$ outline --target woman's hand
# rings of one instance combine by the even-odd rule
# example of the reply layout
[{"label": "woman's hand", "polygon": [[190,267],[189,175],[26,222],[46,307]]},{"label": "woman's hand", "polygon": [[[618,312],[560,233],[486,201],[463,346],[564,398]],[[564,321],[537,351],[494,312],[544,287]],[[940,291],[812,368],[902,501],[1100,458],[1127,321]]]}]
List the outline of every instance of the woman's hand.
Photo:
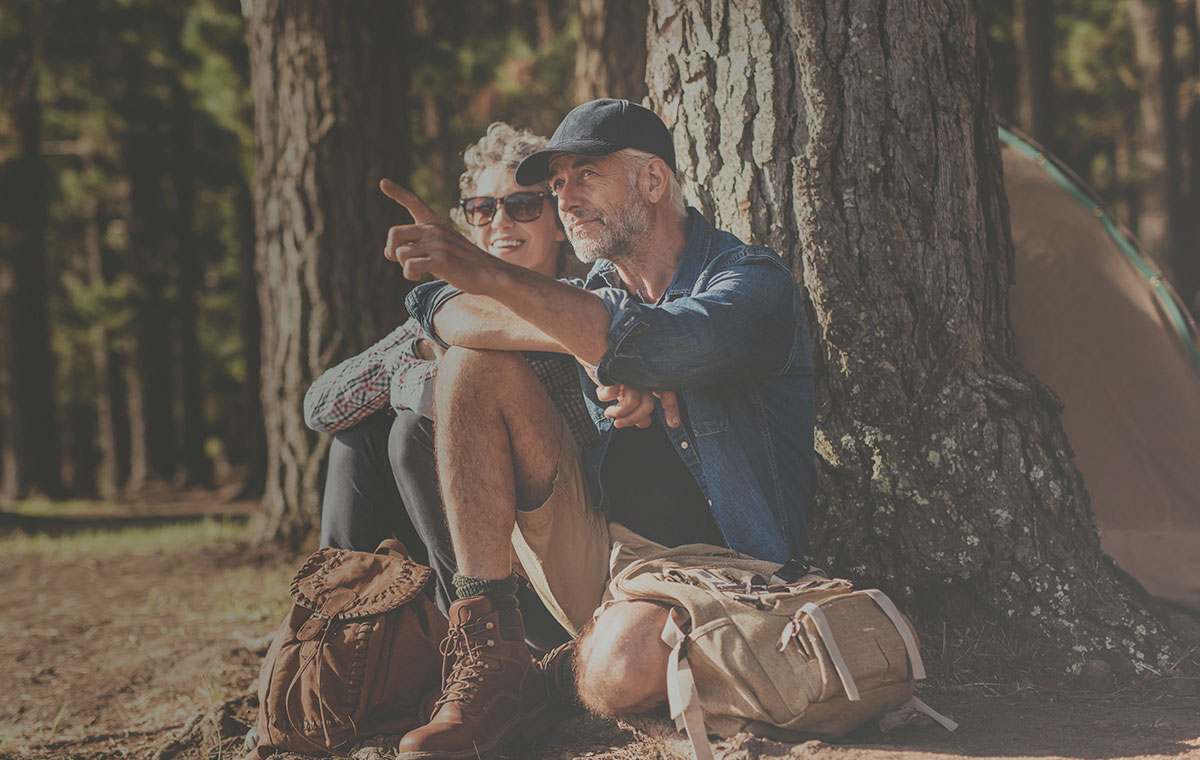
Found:
[{"label": "woman's hand", "polygon": [[602,401],[617,401],[605,409],[604,415],[612,420],[615,428],[633,427],[646,428],[650,426],[655,406],[654,399],[658,398],[662,405],[666,424],[673,429],[679,427],[680,419],[676,396],[674,391],[645,389],[620,384],[611,386],[597,386],[597,398]]}]

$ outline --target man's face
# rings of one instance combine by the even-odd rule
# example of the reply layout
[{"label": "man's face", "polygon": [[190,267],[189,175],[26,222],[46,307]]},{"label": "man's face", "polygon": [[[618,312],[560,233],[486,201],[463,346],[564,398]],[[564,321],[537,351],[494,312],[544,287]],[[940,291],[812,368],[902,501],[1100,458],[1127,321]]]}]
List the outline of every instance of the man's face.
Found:
[{"label": "man's face", "polygon": [[587,264],[601,258],[617,261],[628,257],[653,224],[653,210],[637,189],[637,176],[617,154],[595,157],[564,153],[554,156],[550,164],[550,188],[558,197],[558,211],[577,258]]}]

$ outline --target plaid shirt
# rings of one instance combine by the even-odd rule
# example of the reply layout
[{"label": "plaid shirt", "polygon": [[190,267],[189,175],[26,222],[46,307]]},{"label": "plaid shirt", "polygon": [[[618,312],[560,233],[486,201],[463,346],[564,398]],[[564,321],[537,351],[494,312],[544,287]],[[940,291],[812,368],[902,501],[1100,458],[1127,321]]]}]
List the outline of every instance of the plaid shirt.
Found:
[{"label": "plaid shirt", "polygon": [[425,333],[415,320],[409,319],[374,345],[323,373],[309,388],[304,399],[305,420],[309,427],[320,432],[336,432],[351,428],[390,403],[393,408],[410,409],[432,417],[432,382],[436,373],[436,362],[423,359],[415,353],[415,344]]},{"label": "plaid shirt", "polygon": [[[437,362],[423,359],[415,351],[416,342],[427,336],[415,319],[409,319],[390,334],[363,352],[324,372],[309,388],[303,401],[306,424],[316,431],[333,433],[350,428],[389,405],[396,409],[409,409],[434,419],[433,391]],[[559,413],[567,423],[580,447],[590,445],[598,435],[582,396],[577,364],[572,357],[563,354],[528,352],[526,357]]]}]

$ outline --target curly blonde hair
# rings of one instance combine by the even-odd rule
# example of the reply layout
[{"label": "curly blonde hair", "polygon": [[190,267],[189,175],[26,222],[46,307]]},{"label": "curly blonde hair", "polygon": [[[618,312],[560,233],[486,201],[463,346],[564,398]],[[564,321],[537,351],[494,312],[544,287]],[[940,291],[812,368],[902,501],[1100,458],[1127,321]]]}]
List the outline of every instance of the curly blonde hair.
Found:
[{"label": "curly blonde hair", "polygon": [[[482,138],[465,149],[463,157],[465,168],[459,179],[461,197],[468,197],[474,193],[480,176],[489,168],[500,166],[514,171],[524,158],[549,145],[549,140],[526,129],[516,129],[502,120],[490,124]],[[465,217],[460,206],[456,205],[451,213],[455,222],[465,227]],[[549,192],[548,182],[544,182],[534,188]]]}]

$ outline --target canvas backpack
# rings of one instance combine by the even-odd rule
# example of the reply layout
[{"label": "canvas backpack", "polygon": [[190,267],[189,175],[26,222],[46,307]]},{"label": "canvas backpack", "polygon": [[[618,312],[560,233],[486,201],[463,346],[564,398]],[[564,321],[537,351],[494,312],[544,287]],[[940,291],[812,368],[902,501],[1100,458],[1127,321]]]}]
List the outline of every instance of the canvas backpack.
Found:
[{"label": "canvas backpack", "polygon": [[672,608],[662,639],[671,649],[667,677],[670,712],[678,727],[687,732],[699,760],[713,757],[707,739],[708,732],[727,736],[744,730],[787,741],[804,736],[839,736],[874,717],[906,705],[927,713],[951,731],[957,725],[914,698],[915,681],[925,676],[914,629],[889,598],[877,589],[856,589],[849,581],[828,578],[813,569],[790,583],[775,574],[780,566],[707,545],[691,545],[663,551],[632,563],[614,578],[610,587],[615,603],[622,600],[655,600]]},{"label": "canvas backpack", "polygon": [[324,548],[310,555],[291,583],[292,609],[281,625],[267,653],[259,678],[258,745],[247,758],[262,758],[279,749],[303,753],[344,751],[361,738],[373,735],[403,733],[419,725],[422,701],[439,687],[441,672],[440,644],[448,625],[427,591],[433,572],[408,558],[401,542],[389,538],[373,553]]}]

